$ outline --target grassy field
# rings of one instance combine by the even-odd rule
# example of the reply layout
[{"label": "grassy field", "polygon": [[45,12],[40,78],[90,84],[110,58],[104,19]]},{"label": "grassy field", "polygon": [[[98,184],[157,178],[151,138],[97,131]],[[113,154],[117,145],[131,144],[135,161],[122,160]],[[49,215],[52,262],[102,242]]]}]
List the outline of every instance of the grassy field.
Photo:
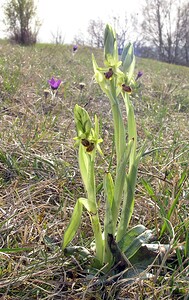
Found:
[{"label": "grassy field", "polygon": [[[139,168],[134,212],[131,225],[140,223],[155,231],[157,237],[170,208],[175,207],[169,219],[169,230],[166,230],[160,242],[170,244],[172,248],[165,252],[164,258],[158,263],[149,266],[149,270],[153,276],[146,280],[140,275],[131,282],[122,277],[114,278],[111,273],[104,280],[96,270],[91,270],[88,261],[82,258],[80,253],[68,256],[62,253],[61,246],[64,231],[68,223],[77,198],[84,193],[77,160],[77,150],[74,146],[75,129],[73,110],[76,103],[86,108],[92,118],[96,113],[100,120],[100,133],[103,139],[102,149],[108,162],[111,155],[112,127],[112,119],[108,100],[94,81],[91,55],[94,53],[100,66],[103,62],[102,50],[80,47],[73,57],[71,46],[41,44],[31,47],[11,46],[4,42],[0,42],[0,205],[0,300],[33,299],[108,299],[189,299],[189,147],[189,68],[167,64],[147,59],[137,58],[136,73],[140,70],[144,73],[140,81],[141,85],[139,92],[132,97],[138,130],[139,146],[146,140],[149,153],[142,158]],[[72,244],[86,247],[90,250],[92,235],[87,213],[83,217],[83,222]],[[54,100],[48,92],[49,86],[47,82],[53,76],[63,81]],[[104,167],[103,161],[99,158],[97,171],[99,184],[103,181]],[[98,194],[100,206],[104,206],[103,189]],[[184,247],[184,252],[179,251],[179,246]],[[103,219],[103,208],[101,212]]]}]

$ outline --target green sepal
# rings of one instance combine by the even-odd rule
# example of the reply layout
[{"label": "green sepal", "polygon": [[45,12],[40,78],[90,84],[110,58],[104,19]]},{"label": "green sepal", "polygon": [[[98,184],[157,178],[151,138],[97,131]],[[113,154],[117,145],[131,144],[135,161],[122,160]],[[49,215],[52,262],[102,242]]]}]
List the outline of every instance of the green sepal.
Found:
[{"label": "green sepal", "polygon": [[94,55],[92,53],[92,58],[94,73],[94,77],[96,81],[100,86],[103,92],[108,95],[108,93],[110,86],[110,80],[107,80],[105,77],[104,73],[108,71],[108,68],[99,68],[95,59]]},{"label": "green sepal", "polygon": [[89,213],[96,214],[97,210],[97,207],[95,202],[90,200],[86,198],[79,198],[79,202],[82,203],[85,208]]}]

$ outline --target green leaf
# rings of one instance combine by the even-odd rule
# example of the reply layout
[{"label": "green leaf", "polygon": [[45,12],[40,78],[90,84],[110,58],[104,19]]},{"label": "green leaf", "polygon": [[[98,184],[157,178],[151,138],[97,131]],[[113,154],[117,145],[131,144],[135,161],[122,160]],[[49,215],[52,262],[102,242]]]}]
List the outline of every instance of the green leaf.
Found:
[{"label": "green leaf", "polygon": [[114,185],[112,177],[110,173],[106,173],[104,179],[104,188],[106,199],[106,206],[104,228],[105,226],[105,236],[107,232],[108,233],[112,233],[113,235],[113,222],[114,222],[112,214],[112,205],[114,197]]},{"label": "green leaf", "polygon": [[112,212],[114,223],[115,224],[116,224],[118,216],[120,206],[122,198],[124,188],[125,184],[126,176],[126,166],[129,159],[130,154],[133,144],[133,140],[132,140],[128,143],[127,148],[123,153],[122,158],[121,158],[117,167],[117,172],[115,181],[114,192],[114,197],[112,207]]},{"label": "green leaf", "polygon": [[150,230],[146,230],[133,240],[132,244],[131,242],[130,244],[127,248],[125,252],[126,257],[129,259],[139,250],[142,245],[142,244],[147,243],[151,239],[152,235],[152,231]]},{"label": "green leaf", "polygon": [[130,42],[124,49],[121,58],[122,62],[122,66],[123,74],[124,72],[127,76],[128,80],[127,84],[129,84],[133,75],[135,67],[135,58],[133,46]]},{"label": "green leaf", "polygon": [[104,188],[107,199],[109,203],[110,207],[112,207],[112,205],[114,197],[114,185],[112,177],[110,173],[106,173],[104,179]]},{"label": "green leaf", "polygon": [[105,253],[104,262],[107,263],[111,264],[112,258],[112,254],[109,246],[108,239],[110,233],[113,237],[115,230],[116,223],[113,223],[118,221],[113,219],[112,210],[112,205],[114,197],[114,185],[112,177],[110,173],[106,173],[104,177],[104,183],[103,181],[105,195],[106,199],[105,212],[104,224],[104,228],[105,248]]},{"label": "green leaf", "polygon": [[83,257],[83,258],[90,257],[91,253],[84,247],[80,246],[68,246],[70,247],[66,247],[65,251],[64,249],[64,254],[67,256],[75,255],[79,255]]},{"label": "green leaf", "polygon": [[90,201],[89,199],[85,198],[79,198],[78,201],[83,204],[83,205],[87,210],[89,213],[96,214],[97,210],[96,203],[93,202],[95,201]]},{"label": "green leaf", "polygon": [[78,158],[79,162],[79,166],[82,178],[85,188],[86,192],[87,191],[88,185],[88,175],[90,162],[91,158],[89,154],[87,153],[82,144],[80,144],[79,149],[79,153]]},{"label": "green leaf", "polygon": [[118,242],[121,240],[124,235],[126,230],[127,230],[133,211],[134,207],[134,196],[136,184],[137,174],[138,164],[136,161],[136,163],[132,165],[129,171],[129,173],[126,177],[125,181],[124,192],[123,204],[122,208],[120,221],[118,227],[117,233],[117,237],[116,237]]},{"label": "green leaf", "polygon": [[125,235],[123,237],[119,242],[118,245],[119,247],[122,251],[123,252],[127,251],[126,250],[129,246],[135,239],[137,237],[141,234],[146,231],[146,227],[142,225],[136,225],[136,226],[127,231]]},{"label": "green leaf", "polygon": [[65,248],[74,237],[76,233],[81,222],[82,213],[83,209],[83,205],[78,199],[74,208],[74,210],[71,217],[70,222],[64,234],[63,241],[63,246],[62,244],[63,251]]},{"label": "green leaf", "polygon": [[[124,153],[122,159],[119,164],[117,171],[115,182],[114,191],[114,200],[112,204],[112,213],[113,217],[114,225],[116,224],[119,212],[120,206],[122,199],[123,192],[126,178],[126,170],[127,158],[128,160],[126,153]],[[114,229],[115,231],[115,228]]]}]

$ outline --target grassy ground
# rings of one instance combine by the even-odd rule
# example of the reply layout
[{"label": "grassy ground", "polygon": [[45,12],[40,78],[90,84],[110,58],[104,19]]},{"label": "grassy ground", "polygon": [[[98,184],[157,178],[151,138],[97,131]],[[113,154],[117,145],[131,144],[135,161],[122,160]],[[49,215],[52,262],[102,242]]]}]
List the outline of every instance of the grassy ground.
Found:
[{"label": "grassy ground", "polygon": [[[0,299],[125,299],[188,299],[189,289],[189,249],[189,181],[188,175],[189,147],[189,68],[138,58],[136,66],[136,75],[139,69],[144,72],[141,82],[141,88],[138,95],[133,95],[133,103],[135,108],[139,140],[139,145],[147,139],[148,150],[155,150],[144,156],[140,164],[134,213],[131,224],[143,224],[150,229],[155,229],[157,236],[169,209],[176,199],[177,203],[170,219],[170,230],[166,231],[161,241],[172,245],[171,253],[166,253],[168,264],[156,264],[151,268],[154,275],[153,279],[145,280],[138,276],[134,282],[128,283],[122,276],[118,279],[107,277],[104,284],[98,274],[88,272],[88,261],[82,260],[80,254],[67,257],[61,251],[62,238],[76,200],[84,192],[77,162],[77,150],[74,145],[75,128],[73,118],[73,108],[76,103],[85,107],[92,116],[96,113],[101,121],[101,135],[104,141],[102,147],[108,161],[111,150],[110,144],[112,139],[111,118],[109,103],[93,80],[93,73],[91,55],[93,51],[100,65],[103,58],[102,51],[81,46],[73,57],[71,47],[60,45],[38,45],[26,48],[7,44],[1,42],[0,47],[0,219]],[[73,244],[90,248],[91,234],[87,213],[83,218],[82,225]],[[52,101],[51,96],[44,93],[49,87],[46,81],[53,76],[63,80],[56,99]],[[99,159],[98,172],[98,182],[102,182],[104,167]],[[185,247],[185,254],[180,253],[177,248],[181,245]],[[98,195],[103,208],[103,190]],[[172,251],[176,251],[175,262],[171,261]],[[81,83],[85,84],[83,89]]]}]

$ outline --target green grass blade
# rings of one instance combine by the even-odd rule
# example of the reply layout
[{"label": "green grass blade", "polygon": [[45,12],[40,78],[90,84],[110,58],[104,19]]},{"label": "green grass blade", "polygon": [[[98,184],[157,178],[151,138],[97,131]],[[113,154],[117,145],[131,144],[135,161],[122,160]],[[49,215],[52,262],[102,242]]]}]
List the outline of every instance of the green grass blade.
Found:
[{"label": "green grass blade", "polygon": [[0,249],[0,253],[16,253],[21,252],[34,250],[31,248],[21,248],[17,247],[19,248],[2,248]]},{"label": "green grass blade", "polygon": [[185,245],[185,250],[184,248],[185,257],[189,257],[189,230],[186,230],[186,235],[185,240],[186,238]]},{"label": "green grass blade", "polygon": [[169,221],[174,210],[175,210],[179,200],[183,189],[183,184],[187,178],[188,177],[188,173],[187,170],[183,170],[185,171],[183,172],[179,181],[177,193],[168,212],[167,215],[167,216],[162,226],[160,234],[160,236],[161,238],[164,233],[167,227],[167,220]]},{"label": "green grass blade", "polygon": [[142,177],[141,181],[146,190],[151,198],[157,200],[157,198],[155,194],[155,192],[151,185],[143,178]]}]

